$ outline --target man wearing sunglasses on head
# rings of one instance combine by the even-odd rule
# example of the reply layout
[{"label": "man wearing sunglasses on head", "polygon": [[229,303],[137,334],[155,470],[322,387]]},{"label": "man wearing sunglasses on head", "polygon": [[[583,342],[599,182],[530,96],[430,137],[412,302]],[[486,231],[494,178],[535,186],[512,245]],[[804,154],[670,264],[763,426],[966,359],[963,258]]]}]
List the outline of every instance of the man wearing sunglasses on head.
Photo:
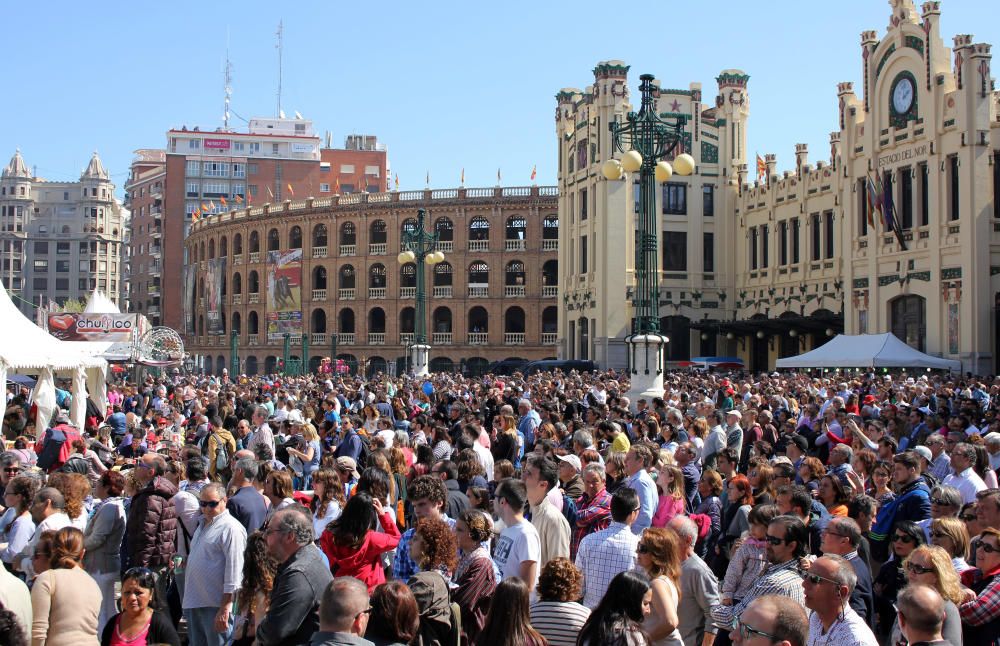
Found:
[{"label": "man wearing sunglasses on head", "polygon": [[227,641],[232,625],[231,609],[234,596],[241,584],[243,560],[247,539],[245,527],[227,511],[225,487],[218,483],[210,483],[201,488],[199,504],[203,518],[192,538],[185,570],[188,574],[184,588],[183,607],[188,626],[189,641],[192,646],[221,646]]},{"label": "man wearing sunglasses on head", "polygon": [[805,601],[798,568],[799,560],[805,556],[808,540],[808,530],[799,518],[787,514],[774,518],[768,526],[766,536],[767,545],[766,550],[768,560],[770,564],[756,580],[753,585],[741,601],[733,606],[720,605],[713,608],[712,616],[717,626],[730,629],[754,599],[766,595],[779,595],[788,597],[800,605]]},{"label": "man wearing sunglasses on head", "polygon": [[748,605],[730,633],[731,642],[737,646],[806,646],[808,638],[808,619],[802,606],[791,599],[780,595],[765,595],[756,599]]},{"label": "man wearing sunglasses on head", "polygon": [[857,646],[878,646],[878,642],[872,630],[861,616],[851,608],[848,602],[857,580],[854,568],[845,558],[835,555],[827,555],[817,559],[804,574],[803,586],[805,594],[805,606],[813,611],[809,620],[809,645],[830,644]]}]

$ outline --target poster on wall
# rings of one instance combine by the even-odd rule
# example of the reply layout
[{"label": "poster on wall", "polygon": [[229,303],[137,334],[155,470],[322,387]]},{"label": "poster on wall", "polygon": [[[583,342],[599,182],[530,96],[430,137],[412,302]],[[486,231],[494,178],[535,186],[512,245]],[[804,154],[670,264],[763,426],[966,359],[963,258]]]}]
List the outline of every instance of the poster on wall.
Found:
[{"label": "poster on wall", "polygon": [[184,267],[182,279],[183,281],[183,298],[184,333],[188,335],[195,335],[194,313],[195,309],[194,304],[196,276],[196,267],[193,263]]},{"label": "poster on wall", "polygon": [[205,278],[205,304],[207,323],[207,335],[225,335],[222,306],[222,284],[224,279],[226,258],[216,258],[207,261],[207,266]]},{"label": "poster on wall", "polygon": [[302,331],[301,277],[302,273],[302,248],[286,251],[269,251],[267,257],[267,329],[268,341],[273,342],[282,340],[284,334],[300,335]]},{"label": "poster on wall", "polygon": [[959,322],[959,305],[955,303],[948,305],[948,332],[949,354],[959,354],[959,337],[960,333]]}]

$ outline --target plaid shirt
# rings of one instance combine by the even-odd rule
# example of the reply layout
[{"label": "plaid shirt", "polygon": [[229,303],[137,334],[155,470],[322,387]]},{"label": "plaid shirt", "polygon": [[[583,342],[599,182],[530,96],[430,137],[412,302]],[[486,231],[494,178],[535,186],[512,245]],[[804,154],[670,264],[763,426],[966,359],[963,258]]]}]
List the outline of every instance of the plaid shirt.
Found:
[{"label": "plaid shirt", "polygon": [[605,529],[610,523],[610,515],[611,495],[603,488],[592,500],[586,501],[586,493],[577,500],[578,506],[576,524],[571,535],[570,552],[570,560],[575,560],[580,541],[587,535]]},{"label": "plaid shirt", "polygon": [[713,608],[712,615],[715,622],[720,627],[729,628],[733,627],[734,619],[738,619],[747,606],[758,597],[771,594],[776,594],[789,597],[799,605],[804,605],[805,601],[802,580],[798,570],[798,558],[780,564],[771,566],[763,572],[743,599],[735,606],[720,605]]},{"label": "plaid shirt", "polygon": [[[980,592],[975,600],[964,603],[959,606],[959,612],[962,622],[972,626],[980,626],[1000,618],[1000,570],[981,575],[985,577],[993,577],[986,587]],[[980,575],[979,571],[975,570],[963,577],[963,583],[969,582]]]}]

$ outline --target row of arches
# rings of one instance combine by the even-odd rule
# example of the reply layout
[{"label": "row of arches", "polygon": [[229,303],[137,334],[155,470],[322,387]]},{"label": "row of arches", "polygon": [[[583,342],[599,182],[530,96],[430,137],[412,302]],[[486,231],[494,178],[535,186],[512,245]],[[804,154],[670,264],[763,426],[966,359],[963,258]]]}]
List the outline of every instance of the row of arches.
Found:
[{"label": "row of arches", "polygon": [[[507,307],[503,314],[503,333],[508,334],[522,334],[526,332],[526,312],[521,306]],[[486,334],[490,332],[490,317],[487,309],[480,305],[469,309],[466,315],[466,331],[470,333],[481,333]],[[454,314],[450,307],[443,306],[432,309],[430,332],[443,333],[454,333]],[[386,333],[387,313],[382,307],[373,307],[365,314],[367,333]],[[357,327],[356,314],[354,308],[342,308],[337,314],[337,329],[340,334],[355,334]],[[309,316],[309,331],[314,334],[324,334],[331,330],[326,310],[317,307]],[[413,333],[415,329],[416,312],[414,307],[403,307],[398,312],[398,331],[402,334]],[[557,332],[558,309],[554,306],[543,308],[541,319],[541,333],[546,334]],[[256,311],[249,311],[246,316],[246,334],[256,335],[261,333],[261,315]],[[243,334],[243,318],[240,312],[234,312],[230,318],[231,326],[229,330]],[[197,335],[205,335],[205,315],[199,315],[197,323]]]},{"label": "row of arches", "polygon": [[[278,228],[270,228],[262,240],[261,233],[255,230],[250,232],[246,238],[249,253],[302,248],[304,237],[303,227],[295,224],[288,231],[284,247]],[[218,238],[218,247],[214,238],[201,242],[195,250],[197,256],[194,261],[205,260],[228,256],[230,251],[228,237],[224,235]],[[512,215],[505,220],[504,240],[525,240],[527,232],[527,219],[520,215]],[[486,217],[478,216],[470,220],[467,232],[469,241],[489,241],[491,236],[491,223]],[[383,244],[388,242],[388,225],[385,219],[375,219],[368,226],[368,244]],[[339,226],[337,240],[339,246],[354,246],[358,244],[358,225],[352,221],[346,221]],[[441,242],[453,242],[455,238],[455,226],[450,218],[443,216],[434,220],[433,229]],[[330,242],[330,234],[326,223],[318,223],[312,228],[310,240],[313,247],[327,247]],[[542,222],[542,240],[558,240],[558,215],[546,215]],[[244,234],[237,232],[232,237],[232,254],[239,255],[244,253]],[[401,234],[415,230],[418,224],[417,218],[405,218],[400,227]]]},{"label": "row of arches", "polygon": [[[345,364],[351,374],[362,372],[369,376],[379,372],[386,373],[394,371],[397,375],[409,370],[409,357],[401,356],[391,359],[377,355],[364,358],[364,366],[358,356],[348,353],[338,354],[337,359]],[[444,356],[430,358],[429,369],[433,372],[453,372],[460,371],[471,376],[478,376],[486,373],[491,361],[485,358],[476,356],[460,359],[454,359]],[[257,355],[249,355],[241,358],[241,372],[251,376],[259,374],[270,374],[280,371],[282,358],[274,355],[265,355],[262,362]],[[206,372],[221,376],[224,370],[228,369],[229,361],[225,355],[203,356],[202,364]],[[317,372],[324,358],[318,355],[312,355],[308,361],[309,372]],[[519,357],[511,357],[510,360],[526,361]],[[290,359],[299,360],[298,355],[292,355]]]}]

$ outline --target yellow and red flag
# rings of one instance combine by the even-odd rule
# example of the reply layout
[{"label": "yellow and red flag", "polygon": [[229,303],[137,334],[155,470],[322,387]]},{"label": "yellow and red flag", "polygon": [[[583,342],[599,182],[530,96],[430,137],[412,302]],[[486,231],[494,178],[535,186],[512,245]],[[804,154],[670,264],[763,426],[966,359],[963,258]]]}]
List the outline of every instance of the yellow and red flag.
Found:
[{"label": "yellow and red flag", "polygon": [[287,188],[288,190],[290,195],[293,197],[295,196],[293,188],[290,182],[287,184]]},{"label": "yellow and red flag", "polygon": [[537,166],[535,165],[532,170],[530,178],[531,182],[535,180],[537,175]]},{"label": "yellow and red flag", "polygon": [[763,184],[767,184],[768,180],[767,175],[767,166],[765,160],[759,154],[756,156],[757,174],[757,181],[761,182],[763,178]]},{"label": "yellow and red flag", "polygon": [[225,197],[223,196],[220,197],[220,202],[223,208],[227,208],[227,202]]}]

